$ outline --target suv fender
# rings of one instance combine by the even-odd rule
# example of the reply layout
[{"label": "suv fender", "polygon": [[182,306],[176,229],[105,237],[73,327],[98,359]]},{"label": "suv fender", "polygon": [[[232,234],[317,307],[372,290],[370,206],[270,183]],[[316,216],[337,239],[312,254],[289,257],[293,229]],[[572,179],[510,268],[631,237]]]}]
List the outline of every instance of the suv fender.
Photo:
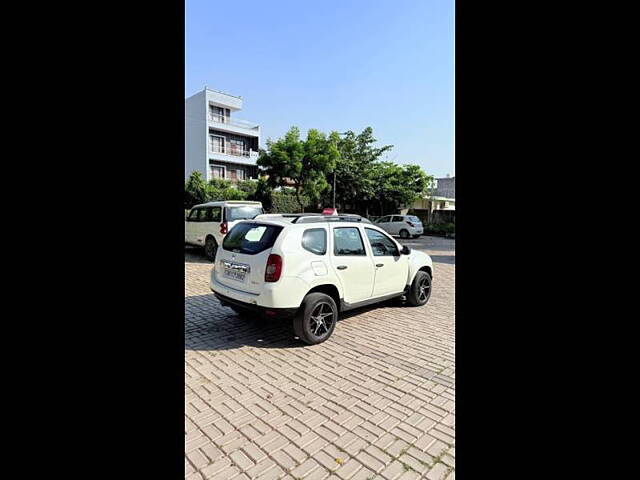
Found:
[{"label": "suv fender", "polygon": [[[311,278],[307,278],[303,279],[307,287],[303,295],[299,299],[299,303],[296,299],[296,303],[301,305],[306,295],[312,292],[320,292],[325,293],[331,296],[339,307],[341,299],[345,298],[342,286],[338,279],[329,274],[325,276],[315,276]],[[337,292],[337,298],[335,298],[335,292]]]},{"label": "suv fender", "polygon": [[407,281],[407,285],[410,286],[415,278],[416,273],[422,269],[426,269],[429,273],[433,279],[433,270],[432,261],[429,255],[423,252],[415,250],[412,250],[409,256],[409,269]]}]

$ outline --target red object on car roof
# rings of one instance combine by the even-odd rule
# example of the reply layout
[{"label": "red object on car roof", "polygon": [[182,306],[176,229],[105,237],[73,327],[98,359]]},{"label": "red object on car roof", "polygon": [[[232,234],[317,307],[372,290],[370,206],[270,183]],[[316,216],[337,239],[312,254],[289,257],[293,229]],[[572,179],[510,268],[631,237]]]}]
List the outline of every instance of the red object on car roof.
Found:
[{"label": "red object on car roof", "polygon": [[337,215],[337,209],[333,208],[324,208],[322,212],[323,215]]}]

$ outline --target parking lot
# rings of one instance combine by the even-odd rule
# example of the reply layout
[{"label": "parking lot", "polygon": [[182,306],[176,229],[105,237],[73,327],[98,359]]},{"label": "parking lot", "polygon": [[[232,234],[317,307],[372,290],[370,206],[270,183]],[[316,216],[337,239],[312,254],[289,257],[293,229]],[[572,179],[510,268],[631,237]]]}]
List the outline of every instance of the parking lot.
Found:
[{"label": "parking lot", "polygon": [[228,307],[222,307],[208,287],[211,264],[198,249],[185,248],[185,477],[189,479],[362,479],[455,479],[455,368],[454,335],[455,240],[427,236],[401,242],[430,254],[434,263],[433,293],[427,306],[412,308],[397,300],[343,314],[332,337],[321,345],[309,346],[294,338],[291,321],[242,320]]}]

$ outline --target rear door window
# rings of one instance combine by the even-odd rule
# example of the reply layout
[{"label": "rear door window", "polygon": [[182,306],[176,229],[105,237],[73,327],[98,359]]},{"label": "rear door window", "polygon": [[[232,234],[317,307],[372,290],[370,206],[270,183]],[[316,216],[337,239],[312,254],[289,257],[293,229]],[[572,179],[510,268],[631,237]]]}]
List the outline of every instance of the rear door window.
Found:
[{"label": "rear door window", "polygon": [[334,255],[353,255],[362,256],[366,255],[363,242],[358,228],[354,227],[340,227],[338,228],[334,228]]},{"label": "rear door window", "polygon": [[251,255],[256,254],[273,247],[275,242],[283,227],[279,226],[260,224],[252,222],[240,223],[234,226],[226,236],[223,242],[223,249],[226,250]]},{"label": "rear door window", "polygon": [[304,231],[302,239],[302,247],[306,250],[317,255],[326,255],[327,237],[326,230],[323,228],[316,228],[314,229],[308,229]]}]

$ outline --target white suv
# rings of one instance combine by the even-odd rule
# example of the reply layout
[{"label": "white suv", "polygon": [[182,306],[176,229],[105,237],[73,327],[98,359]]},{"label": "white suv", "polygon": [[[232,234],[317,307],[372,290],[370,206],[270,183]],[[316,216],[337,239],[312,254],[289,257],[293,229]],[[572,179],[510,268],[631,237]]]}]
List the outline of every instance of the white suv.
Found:
[{"label": "white suv", "polygon": [[405,295],[408,305],[419,306],[426,304],[430,297],[433,272],[431,258],[426,254],[401,245],[376,226],[359,216],[335,215],[284,214],[280,215],[260,215],[253,220],[238,223],[225,238],[211,273],[210,287],[222,304],[235,310],[238,314],[247,315],[257,312],[268,317],[292,317],[295,334],[307,344],[315,344],[325,341],[333,332],[340,312]]},{"label": "white suv", "polygon": [[416,238],[423,234],[423,226],[421,221],[417,216],[409,215],[390,215],[379,218],[375,221],[376,225],[392,235],[399,235],[401,238],[406,239],[410,237]]},{"label": "white suv", "polygon": [[224,238],[234,225],[242,220],[252,219],[264,212],[261,202],[243,201],[217,201],[194,206],[186,219],[185,226],[185,244],[204,247],[205,254],[209,260],[214,261],[218,247],[222,243]]}]

